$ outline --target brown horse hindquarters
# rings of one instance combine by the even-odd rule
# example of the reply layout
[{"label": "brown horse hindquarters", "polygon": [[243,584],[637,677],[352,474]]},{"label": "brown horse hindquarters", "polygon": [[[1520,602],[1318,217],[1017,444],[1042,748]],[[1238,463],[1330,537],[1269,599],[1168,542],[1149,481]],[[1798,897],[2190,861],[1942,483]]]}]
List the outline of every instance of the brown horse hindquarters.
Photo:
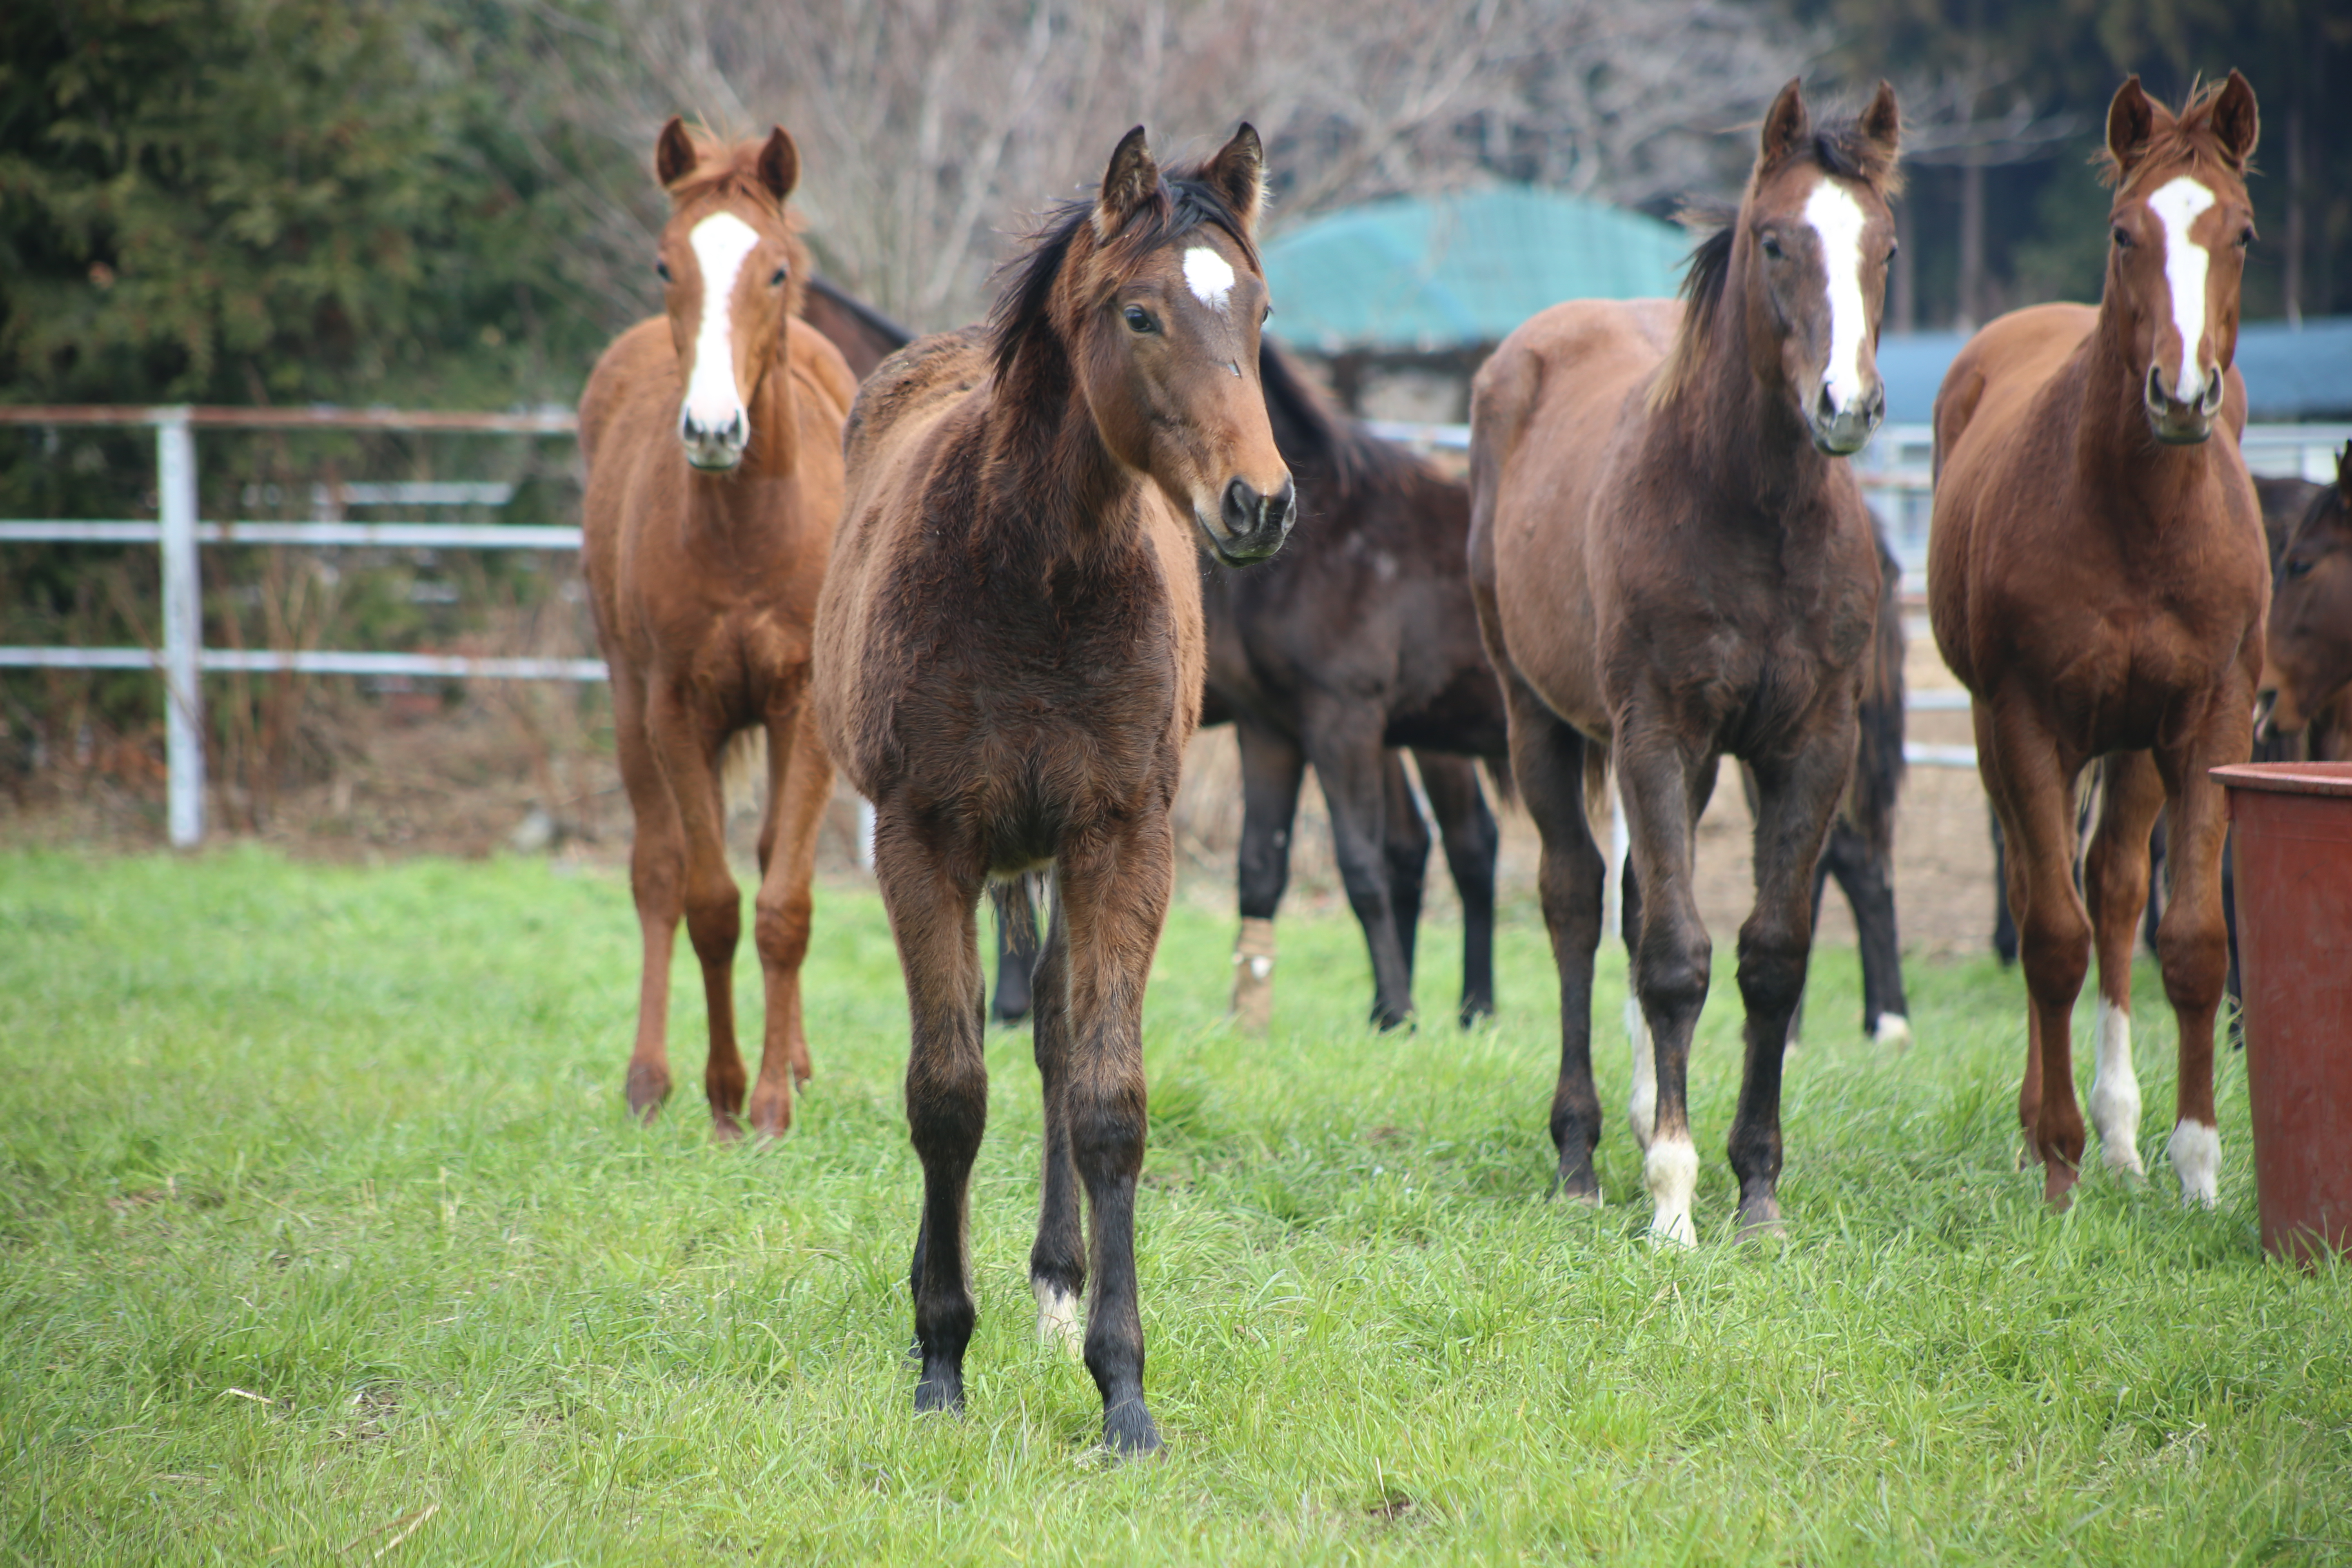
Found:
[{"label": "brown horse hindquarters", "polygon": [[[2086,1140],[2071,1070],[2071,1012],[2095,952],[2100,973],[2091,1112],[2108,1164],[2137,1174],[2140,1099],[2129,1036],[2129,957],[2149,878],[2148,832],[2165,810],[2170,888],[2156,943],[2179,1041],[2175,1130],[2168,1149],[2187,1202],[2215,1201],[2219,1149],[2212,1102],[2212,1028],[2228,967],[2221,890],[2224,803],[2208,770],[2247,756],[2268,582],[2256,500],[2236,445],[2246,405],[2232,369],[2241,243],[2252,226],[2241,175],[2253,140],[2252,92],[2236,74],[2173,116],[2127,81],[2109,112],[2109,147],[2118,183],[2102,306],[2042,307],[1993,322],[1956,360],[1937,401],[1937,498],[1928,584],[1938,647],[1971,692],[1980,767],[2006,839],[2008,888],[2030,995],[2027,1063],[2018,1109],[2053,1205],[2069,1202]],[[2077,893],[2074,787],[2084,765],[2105,756],[2104,804]]]}]

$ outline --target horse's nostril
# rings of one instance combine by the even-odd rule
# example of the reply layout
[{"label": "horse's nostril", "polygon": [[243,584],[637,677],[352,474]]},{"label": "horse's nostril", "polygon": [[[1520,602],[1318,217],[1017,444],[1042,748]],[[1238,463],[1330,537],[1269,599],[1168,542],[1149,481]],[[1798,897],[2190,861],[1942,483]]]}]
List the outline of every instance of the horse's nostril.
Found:
[{"label": "horse's nostril", "polygon": [[1220,508],[1221,521],[1229,537],[1238,538],[1254,531],[1260,497],[1254,488],[1238,479],[1230,481],[1222,495]]},{"label": "horse's nostril", "polygon": [[1286,479],[1280,490],[1267,500],[1264,513],[1266,527],[1276,529],[1286,529],[1291,525],[1296,510],[1296,482]]}]

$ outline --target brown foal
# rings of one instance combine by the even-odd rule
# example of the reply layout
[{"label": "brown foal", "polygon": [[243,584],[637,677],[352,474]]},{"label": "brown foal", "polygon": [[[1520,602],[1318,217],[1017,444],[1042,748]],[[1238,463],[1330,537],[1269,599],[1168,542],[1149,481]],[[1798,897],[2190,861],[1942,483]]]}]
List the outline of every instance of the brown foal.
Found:
[{"label": "brown foal", "polygon": [[[910,1280],[920,1362],[918,1409],[960,1408],[975,1308],[967,1276],[967,1188],[988,1110],[976,906],[989,879],[1050,868],[1054,909],[1034,980],[1034,1047],[1045,1089],[1044,1191],[1030,1272],[1041,1335],[1072,1342],[1085,1294],[1084,1359],[1103,1397],[1105,1442],[1129,1454],[1160,1447],[1143,1396],[1144,1350],[1134,1259],[1134,1207],[1147,1131],[1140,1029],[1144,991],[1173,885],[1171,802],[1202,697],[1204,647],[1195,547],[1229,565],[1273,554],[1289,529],[1294,497],[1258,385],[1258,331],[1268,303],[1253,237],[1263,183],[1260,142],[1246,125],[1213,159],[1163,178],[1138,126],[1113,153],[1097,198],[1064,206],[1014,263],[990,325],[923,339],[887,362],[861,391],[847,437],[851,494],[818,615],[816,705],[832,754],[877,808],[876,871],[901,958],[912,1020],[906,1106],[925,1186]],[[1081,1245],[1080,1185],[1091,1217],[1091,1248]]]},{"label": "brown foal", "polygon": [[736,1137],[748,1086],[735,1033],[730,973],[740,925],[740,894],[725,861],[719,754],[739,732],[765,732],[768,778],[754,936],[765,983],[765,1047],[748,1111],[755,1133],[780,1135],[792,1122],[795,1088],[811,1075],[798,978],[809,935],[814,847],[833,773],[805,702],[814,607],[843,496],[841,435],[856,384],[836,348],[796,317],[806,257],[784,203],[797,179],[798,154],[784,131],[727,149],[702,141],[673,118],[656,142],[656,172],[673,204],[657,251],[667,313],[632,327],[599,359],[580,405],[580,441],[587,467],[583,558],[601,647],[610,668],[619,763],[635,822],[631,879],[643,937],[643,975],[625,1094],[632,1111],[649,1117],[671,1089],[665,1038],[672,953],[682,913],[702,971],[710,1036],[705,1081],[716,1135]]},{"label": "brown foal", "polygon": [[1685,1108],[1687,1051],[1709,984],[1711,945],[1692,895],[1694,830],[1727,753],[1747,761],[1757,784],[1756,906],[1739,932],[1738,981],[1747,1013],[1744,1084],[1729,1142],[1743,1232],[1780,1224],[1781,1060],[1809,963],[1816,863],[1855,765],[1857,713],[1884,586],[1873,524],[1844,457],[1865,443],[1885,408],[1874,353],[1893,227],[1889,208],[1900,125],[1893,90],[1884,85],[1857,121],[1814,124],[1793,81],[1767,112],[1755,167],[1736,218],[1696,252],[1682,301],[1581,301],[1553,307],[1514,331],[1477,376],[1473,408],[1471,579],[1487,647],[1504,683],[1514,776],[1543,837],[1538,887],[1560,980],[1562,1051],[1550,1121],[1563,1191],[1599,1202],[1592,1160],[1601,1123],[1591,1064],[1591,975],[1601,929],[1603,864],[1586,819],[1587,791],[1614,763],[1633,840],[1627,905],[1634,986],[1651,1044],[1636,1042],[1634,1122],[1659,1238],[1689,1245],[1697,1162]]},{"label": "brown foal", "polygon": [[[2130,962],[2137,919],[2147,899],[2151,825],[2167,810],[2169,891],[2155,944],[2178,1027],[2177,1121],[2168,1149],[2186,1202],[2215,1202],[2219,1157],[2212,1089],[2212,1032],[2228,963],[2220,885],[2225,804],[2208,770],[2248,757],[2268,591],[2264,540],[2254,492],[2237,446],[2247,404],[2233,360],[2243,256],[2253,226],[2243,175],[2258,135],[2255,96],[2237,72],[2172,113],[2129,79],[2112,100],[2105,141],[2116,193],[2102,304],[2040,306],[1997,319],[1974,337],[1949,368],[1936,403],[1936,489],[1928,585],[1934,632],[1947,663],[1970,690],[1980,769],[2007,840],[2007,891],[2030,995],[2028,1058],[2017,1107],[2031,1151],[2044,1165],[2046,1200],[2063,1207],[2077,1181],[2086,1137],[2072,1076],[2071,1015],[2095,946],[2099,981],[2091,1113],[2108,1165],[2137,1174],[2140,1099],[2129,1039]],[[2087,763],[2105,758],[2104,809],[2077,892],[2074,791]]]}]

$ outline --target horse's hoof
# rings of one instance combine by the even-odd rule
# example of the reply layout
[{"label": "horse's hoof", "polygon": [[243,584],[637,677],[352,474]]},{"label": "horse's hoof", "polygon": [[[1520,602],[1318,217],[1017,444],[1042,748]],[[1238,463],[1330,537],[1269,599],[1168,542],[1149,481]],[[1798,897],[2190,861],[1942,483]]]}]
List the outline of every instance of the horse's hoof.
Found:
[{"label": "horse's hoof", "polygon": [[793,1107],[790,1099],[779,1095],[771,1100],[755,1097],[749,1111],[751,1130],[755,1139],[764,1142],[781,1139],[792,1130]]},{"label": "horse's hoof", "polygon": [[1403,1029],[1413,1029],[1416,1026],[1415,1016],[1410,1010],[1401,1011],[1375,1006],[1370,1016],[1370,1021],[1379,1031],[1385,1033]]},{"label": "horse's hoof", "polygon": [[1465,1029],[1475,1027],[1483,1021],[1493,1018],[1496,1014],[1493,1002],[1487,1001],[1464,1004],[1457,1014],[1460,1026]]},{"label": "horse's hoof", "polygon": [[1163,1443],[1141,1399],[1136,1397],[1106,1409],[1104,1427],[1104,1447],[1117,1456],[1123,1458],[1145,1458],[1162,1452]]},{"label": "horse's hoof", "polygon": [[667,1075],[656,1068],[639,1064],[632,1064],[628,1070],[625,1082],[626,1103],[632,1115],[641,1121],[651,1121],[658,1112],[671,1090]]},{"label": "horse's hoof", "polygon": [[742,1134],[741,1126],[732,1114],[714,1111],[712,1119],[711,1136],[714,1142],[721,1144],[731,1144],[740,1141]]},{"label": "horse's hoof", "polygon": [[1786,1234],[1785,1219],[1775,1196],[1766,1195],[1742,1205],[1738,1212],[1739,1224],[1734,1240],[1743,1243],[1762,1238],[1781,1237]]},{"label": "horse's hoof", "polygon": [[1589,1160],[1574,1170],[1564,1167],[1556,1173],[1552,1193],[1555,1197],[1594,1209],[1605,1206],[1601,1187]]},{"label": "horse's hoof", "polygon": [[2061,1159],[2053,1158],[2045,1163],[2044,1203],[2053,1213],[2064,1213],[2072,1206],[2074,1190],[2079,1180],[2079,1171]]},{"label": "horse's hoof", "polygon": [[915,1405],[919,1413],[961,1413],[964,1405],[963,1384],[960,1372],[944,1366],[932,1366],[928,1363],[915,1391]]}]

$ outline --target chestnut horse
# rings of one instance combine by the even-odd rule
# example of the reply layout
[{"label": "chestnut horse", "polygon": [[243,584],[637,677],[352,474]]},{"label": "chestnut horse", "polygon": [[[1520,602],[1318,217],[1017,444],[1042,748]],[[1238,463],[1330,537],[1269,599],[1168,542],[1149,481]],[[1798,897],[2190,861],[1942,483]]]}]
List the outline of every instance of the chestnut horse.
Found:
[{"label": "chestnut horse", "polygon": [[630,876],[644,942],[637,1026],[625,1084],[631,1111],[650,1116],[671,1089],[665,1039],[672,951],[681,913],[702,970],[710,1040],[704,1080],[716,1135],[736,1137],[748,1086],[735,1036],[730,973],[740,925],[740,894],[725,860],[719,755],[740,732],[765,732],[768,780],[754,932],[765,985],[764,1050],[748,1110],[754,1132],[776,1136],[791,1126],[795,1089],[812,1072],[802,1021],[799,972],[809,937],[814,848],[833,773],[806,705],[813,616],[843,495],[841,434],[856,384],[835,347],[796,317],[807,258],[784,204],[798,177],[798,153],[783,130],[730,148],[710,144],[673,118],[659,133],[655,164],[673,207],[657,249],[667,314],[633,326],[597,362],[580,404],[580,444],[587,468],[583,555],[600,644],[610,669],[618,760],[635,824]]},{"label": "chestnut horse", "polygon": [[[1041,1335],[1071,1342],[1088,1276],[1083,1355],[1103,1398],[1106,1444],[1129,1454],[1160,1446],[1143,1395],[1144,1350],[1134,1259],[1134,1207],[1147,1131],[1140,1030],[1144,990],[1173,887],[1172,797],[1200,703],[1203,654],[1195,546],[1230,564],[1273,554],[1288,531],[1294,488],[1270,433],[1255,367],[1266,293],[1254,239],[1264,172],[1258,136],[1246,124],[1213,159],[1163,178],[1138,126],[1118,144],[1097,197],[1063,205],[1013,263],[990,325],[923,339],[886,363],[859,395],[847,436],[851,494],[818,614],[816,706],[831,753],[876,807],[875,868],[904,967],[912,1026],[906,1105],[925,1186],[910,1280],[920,1362],[918,1409],[959,1408],[975,1309],[967,1277],[967,1188],[988,1110],[976,903],[989,880],[1050,868],[1053,913],[1034,982],[1034,1048],[1045,1088],[1044,1190],[1030,1272]],[[1078,1184],[1090,1211],[1090,1248],[1082,1248]]]},{"label": "chestnut horse", "polygon": [[1711,945],[1692,895],[1694,833],[1725,754],[1746,760],[1757,782],[1756,907],[1740,931],[1738,979],[1747,1013],[1744,1084],[1729,1142],[1743,1233],[1777,1226],[1781,1060],[1809,964],[1816,866],[1855,765],[1858,711],[1884,586],[1872,519],[1844,457],[1864,445],[1885,408],[1874,353],[1888,258],[1900,116],[1885,83],[1857,121],[1814,123],[1793,80],[1767,111],[1757,162],[1735,219],[1696,251],[1682,301],[1572,302],[1542,312],[1508,337],[1475,381],[1470,574],[1485,637],[1505,688],[1514,774],[1543,840],[1538,888],[1560,978],[1562,1054],[1551,1116],[1560,1188],[1591,1203],[1601,1199],[1592,1157],[1601,1126],[1590,1056],[1591,976],[1601,929],[1603,863],[1586,818],[1587,790],[1613,761],[1619,773],[1640,903],[1632,983],[1651,1037],[1655,1082],[1638,1088],[1635,1118],[1657,1237],[1689,1246],[1697,1163],[1686,1110],[1686,1057],[1709,982]]},{"label": "chestnut horse", "polygon": [[[2137,1173],[2140,1105],[2128,1016],[2131,947],[2148,887],[2150,827],[2166,811],[2169,889],[2156,947],[2179,1033],[2176,1127],[2168,1148],[2187,1202],[2215,1202],[2220,1150],[2212,1094],[2213,1028],[2228,963],[2220,889],[2225,803],[2208,770],[2248,757],[2268,588],[2262,521],[2237,442],[2247,405],[2233,360],[2243,258],[2253,220],[2242,177],[2259,132],[2254,92],[2236,71],[2174,113],[2149,99],[2135,76],[2115,95],[2106,124],[2108,171],[2116,187],[2102,304],[2040,306],[2004,316],[1978,332],[1948,368],[1936,404],[1936,489],[1929,571],[1930,617],[1944,659],[1970,692],[1980,771],[2007,838],[2007,889],[2031,1003],[2019,1114],[2053,1205],[2070,1202],[2086,1141],[2072,1074],[2071,1015],[2095,946],[2100,981],[2091,1112],[2109,1166]],[[2074,788],[2087,763],[2104,757],[2103,807],[2077,890]]]}]

